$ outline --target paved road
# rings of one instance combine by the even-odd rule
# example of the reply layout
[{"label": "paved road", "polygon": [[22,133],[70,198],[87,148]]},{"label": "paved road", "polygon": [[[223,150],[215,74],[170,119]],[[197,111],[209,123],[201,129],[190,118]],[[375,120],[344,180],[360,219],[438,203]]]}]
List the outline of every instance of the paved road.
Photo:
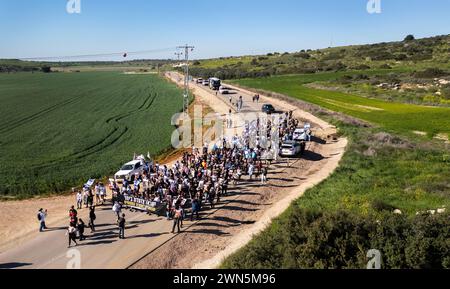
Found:
[{"label": "paved road", "polygon": [[[89,235],[90,230],[86,229],[88,238],[78,246],[71,248],[78,250],[81,258],[80,266],[84,269],[106,268],[113,269],[126,268],[147,253],[157,248],[174,237],[171,233],[172,222],[156,216],[151,216],[141,213],[125,211],[128,227],[126,231],[127,239],[123,240],[118,239],[118,232],[116,224],[116,218],[109,205],[97,209],[97,232]],[[73,256],[67,257],[68,253],[73,253],[68,247],[68,239],[65,233],[67,224],[61,223],[58,228],[53,228],[21,246],[0,254],[0,268],[53,269],[66,269]],[[238,92],[232,95],[234,104],[241,94],[244,100],[243,112],[254,111],[260,111],[261,105],[252,102],[252,96]],[[229,105],[228,96],[221,96],[220,94],[216,97],[225,105]],[[87,209],[79,211],[80,216],[87,224]],[[197,86],[211,94],[216,94],[206,87]],[[185,228],[196,225],[186,222]]]},{"label": "paved road", "polygon": [[[127,239],[123,240],[118,239],[118,232],[116,224],[116,217],[109,206],[97,208],[97,229],[94,234],[90,234],[90,229],[85,230],[88,236],[86,241],[80,242],[79,246],[71,248],[79,250],[81,258],[81,267],[85,269],[96,268],[124,268],[128,266],[134,261],[141,257],[144,253],[150,251],[174,236],[168,233],[171,229],[171,223],[155,216],[149,216],[143,213],[125,211],[128,227],[126,231]],[[1,254],[0,259],[0,268],[22,268],[55,269],[66,268],[67,264],[70,259],[66,256],[69,250],[67,236],[65,236],[66,229],[62,223],[60,228],[52,228],[48,231],[41,234],[36,238],[21,246]],[[80,217],[87,221],[86,214],[88,213],[84,210],[80,212]]]}]

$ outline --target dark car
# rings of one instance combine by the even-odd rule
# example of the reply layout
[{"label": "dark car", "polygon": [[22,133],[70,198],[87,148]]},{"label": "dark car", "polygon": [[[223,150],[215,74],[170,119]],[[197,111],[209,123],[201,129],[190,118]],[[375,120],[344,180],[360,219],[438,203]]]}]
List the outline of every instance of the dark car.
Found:
[{"label": "dark car", "polygon": [[264,113],[271,114],[276,112],[275,107],[274,109],[273,105],[269,104],[264,104],[262,108],[262,112]]}]

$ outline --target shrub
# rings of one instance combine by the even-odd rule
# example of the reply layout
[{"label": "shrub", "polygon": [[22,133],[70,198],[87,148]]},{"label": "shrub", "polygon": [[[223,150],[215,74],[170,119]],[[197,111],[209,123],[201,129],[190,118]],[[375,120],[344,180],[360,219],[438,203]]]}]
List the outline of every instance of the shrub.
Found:
[{"label": "shrub", "polygon": [[226,260],[223,266],[227,268],[256,269],[264,268],[268,269],[285,268],[366,268],[367,262],[366,253],[373,248],[382,252],[382,267],[386,269],[395,268],[406,268],[437,269],[450,267],[450,257],[448,253],[450,249],[450,219],[448,214],[444,214],[432,216],[426,215],[419,215],[412,218],[390,213],[382,214],[378,221],[372,216],[363,217],[355,214],[344,212],[320,212],[293,207],[286,215],[280,218],[268,229],[251,241],[248,245]]},{"label": "shrub", "polygon": [[435,78],[445,76],[449,75],[448,74],[448,73],[440,69],[436,68],[429,68],[425,70],[413,73],[413,76],[419,78]]},{"label": "shrub", "polygon": [[405,42],[406,40],[406,42],[415,40],[415,37],[412,35],[407,35],[404,40]]},{"label": "shrub", "polygon": [[51,73],[52,71],[50,66],[44,66],[41,68],[42,72],[47,73]]}]

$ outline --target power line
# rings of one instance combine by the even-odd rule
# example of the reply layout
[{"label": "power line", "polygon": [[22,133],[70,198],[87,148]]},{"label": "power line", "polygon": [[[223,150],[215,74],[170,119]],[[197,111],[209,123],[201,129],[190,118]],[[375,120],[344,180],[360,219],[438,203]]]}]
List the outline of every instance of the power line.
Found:
[{"label": "power line", "polygon": [[184,49],[185,51],[185,63],[184,68],[185,68],[184,93],[183,112],[186,113],[188,112],[189,102],[189,84],[190,80],[189,71],[189,52],[194,50],[195,46],[188,46],[187,44],[184,46],[180,46],[176,48],[179,49]]},{"label": "power line", "polygon": [[112,57],[116,56],[125,57],[132,55],[138,55],[156,53],[160,52],[173,51],[174,47],[170,47],[168,48],[157,49],[151,50],[140,51],[126,52],[117,52],[113,53],[95,54],[78,55],[64,56],[39,57],[19,58],[17,59],[27,61],[35,60],[33,61],[44,60],[54,60],[71,59],[84,58],[105,57]]}]

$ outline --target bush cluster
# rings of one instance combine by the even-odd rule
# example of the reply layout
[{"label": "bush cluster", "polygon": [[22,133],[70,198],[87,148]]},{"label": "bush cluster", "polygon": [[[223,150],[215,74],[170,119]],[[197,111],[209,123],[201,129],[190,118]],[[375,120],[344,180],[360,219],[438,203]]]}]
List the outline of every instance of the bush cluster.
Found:
[{"label": "bush cluster", "polygon": [[384,214],[378,219],[345,212],[317,212],[294,207],[288,214],[277,220],[275,224],[254,239],[251,243],[231,257],[227,259],[223,266],[227,268],[302,268],[306,269],[315,268],[319,269],[326,268],[340,269],[357,268],[366,268],[368,263],[367,252],[372,249],[380,250],[382,257],[382,268],[386,269],[399,268],[429,269],[450,268],[450,219],[448,214],[434,215],[420,215],[410,218],[403,215],[397,215],[390,213]]}]

